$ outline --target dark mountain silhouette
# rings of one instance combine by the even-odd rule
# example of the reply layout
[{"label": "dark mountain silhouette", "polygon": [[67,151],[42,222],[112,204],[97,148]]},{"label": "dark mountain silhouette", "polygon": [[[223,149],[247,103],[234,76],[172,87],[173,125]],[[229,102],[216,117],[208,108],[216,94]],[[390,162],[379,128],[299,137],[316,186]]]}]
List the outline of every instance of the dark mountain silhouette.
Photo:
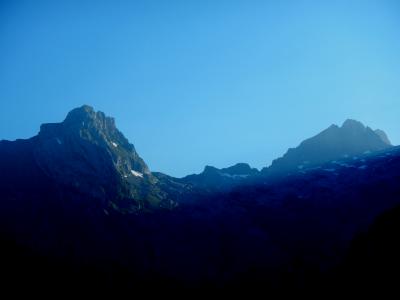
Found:
[{"label": "dark mountain silhouette", "polygon": [[284,156],[273,161],[271,166],[262,170],[264,174],[272,176],[281,175],[286,175],[292,172],[317,166],[329,161],[358,156],[367,152],[371,152],[389,148],[391,145],[385,133],[381,130],[374,131],[370,128],[365,126],[360,122],[350,119],[345,121],[341,127],[334,125],[331,126],[317,135],[304,141],[296,148],[290,148]]},{"label": "dark mountain silhouette", "polygon": [[400,231],[400,205],[384,212],[383,214],[379,215],[371,226],[366,231],[359,233],[353,241],[347,255],[335,273],[335,280],[345,287],[349,291],[369,293],[372,292],[398,294],[398,272],[400,265],[400,258],[399,254],[400,248],[400,242],[398,238]]},{"label": "dark mountain silhouette", "polygon": [[181,179],[180,181],[198,187],[209,190],[226,190],[242,183],[247,179],[258,174],[259,172],[256,168],[251,168],[248,164],[244,163],[239,163],[235,165],[227,168],[220,169],[210,166],[206,166],[204,170],[201,174],[197,174],[189,175]]},{"label": "dark mountain silhouette", "polygon": [[[238,291],[255,292],[298,292],[308,290],[342,289],[347,284],[334,276],[336,268],[347,270],[348,248],[355,247],[354,254],[360,251],[352,240],[368,229],[377,217],[400,204],[400,147],[390,147],[378,134],[354,121],[348,121],[341,127],[332,127],[293,150],[293,159],[284,168],[308,158],[314,167],[297,169],[286,176],[260,176],[256,170],[243,163],[222,170],[207,166],[202,174],[178,179],[159,173],[151,173],[134,148],[116,128],[113,120],[87,106],[71,111],[63,123],[43,125],[38,136],[26,140],[0,141],[0,242],[3,285],[17,291],[20,286],[39,290],[50,289],[56,292],[81,288],[100,294],[107,290],[149,293],[154,290],[182,289],[220,290],[234,294]],[[284,160],[292,158],[292,154],[286,154]]]}]

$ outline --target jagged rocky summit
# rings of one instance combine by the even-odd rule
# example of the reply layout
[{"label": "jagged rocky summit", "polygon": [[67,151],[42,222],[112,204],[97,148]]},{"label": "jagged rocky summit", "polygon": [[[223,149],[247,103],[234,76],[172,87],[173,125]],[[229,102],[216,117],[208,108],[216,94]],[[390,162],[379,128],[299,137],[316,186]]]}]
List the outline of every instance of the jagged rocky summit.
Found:
[{"label": "jagged rocky summit", "polygon": [[[153,176],[145,162],[139,155],[133,146],[117,128],[114,119],[106,116],[103,112],[97,112],[91,107],[86,105],[71,111],[62,123],[43,124],[38,135],[29,140],[21,141],[14,145],[19,145],[24,148],[26,152],[32,154],[30,163],[36,166],[40,173],[50,181],[64,188],[74,190],[86,195],[97,199],[105,209],[113,209],[123,212],[134,212],[149,208],[174,206],[171,196],[160,188],[160,180]],[[16,169],[10,172],[24,172]],[[32,172],[32,169],[25,172]]]}]

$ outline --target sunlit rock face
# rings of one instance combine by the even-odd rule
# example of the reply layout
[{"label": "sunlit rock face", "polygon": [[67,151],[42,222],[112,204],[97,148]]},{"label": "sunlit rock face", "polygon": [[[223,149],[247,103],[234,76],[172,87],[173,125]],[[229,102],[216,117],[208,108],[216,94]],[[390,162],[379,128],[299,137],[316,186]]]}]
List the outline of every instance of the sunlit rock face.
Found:
[{"label": "sunlit rock face", "polygon": [[91,170],[95,173],[111,173],[103,171],[111,166],[121,175],[131,175],[132,170],[141,174],[150,175],[150,171],[145,163],[135,150],[134,146],[130,144],[120,131],[116,128],[114,119],[106,116],[101,112],[95,112],[90,106],[83,106],[70,112],[64,122],[53,124],[46,124],[42,125],[38,138],[37,156],[41,163],[50,172],[57,173],[59,167],[62,167],[62,172],[68,171],[72,173],[82,171],[83,167],[89,171]]},{"label": "sunlit rock face", "polygon": [[[127,213],[137,212],[147,209],[175,206],[174,197],[166,192],[161,188],[162,182],[153,175],[144,161],[138,154],[133,146],[116,127],[114,119],[106,116],[103,112],[96,112],[91,106],[83,106],[70,111],[63,123],[43,124],[38,135],[30,139],[18,143],[8,142],[10,149],[22,145],[27,153],[24,157],[27,158],[29,153],[29,164],[35,166],[48,180],[64,189],[72,190],[97,200],[96,204],[105,209],[111,209]],[[11,171],[20,174],[25,173],[29,174],[34,169],[27,166],[21,170],[17,168]],[[162,177],[162,181],[171,179],[168,177]],[[21,159],[21,155],[15,157],[16,161]]]}]

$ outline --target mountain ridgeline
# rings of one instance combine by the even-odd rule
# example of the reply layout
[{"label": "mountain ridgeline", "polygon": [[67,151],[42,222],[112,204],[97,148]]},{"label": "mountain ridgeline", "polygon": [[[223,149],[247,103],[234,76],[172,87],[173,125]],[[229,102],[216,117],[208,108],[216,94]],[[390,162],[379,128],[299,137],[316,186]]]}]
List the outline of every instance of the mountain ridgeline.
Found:
[{"label": "mountain ridgeline", "polygon": [[[63,122],[42,125],[37,136],[26,140],[0,141],[0,233],[3,273],[8,278],[4,285],[42,287],[44,282],[56,290],[64,287],[126,291],[148,291],[154,286],[165,289],[197,288],[222,290],[232,292],[242,289],[249,291],[302,291],[306,289],[348,288],[351,278],[342,275],[359,264],[360,258],[353,253],[368,253],[368,241],[379,242],[379,237],[370,233],[360,240],[359,235],[368,231],[376,218],[400,205],[400,148],[392,145],[383,130],[373,130],[354,120],[347,120],[341,127],[334,125],[302,143],[259,172],[243,162],[221,170],[208,165],[202,173],[179,178],[151,171],[132,145],[116,127],[115,120],[87,105],[71,111]],[[379,266],[384,275],[385,266]],[[363,268],[365,277],[369,268]]]},{"label": "mountain ridgeline", "polygon": [[244,163],[240,163],[227,168],[220,169],[210,166],[206,166],[201,174],[197,174],[189,175],[181,179],[182,182],[188,184],[207,190],[215,191],[216,190],[226,190],[238,185],[243,184],[244,181],[258,175],[259,171],[255,168],[251,168],[248,164]]},{"label": "mountain ridgeline", "polygon": [[356,157],[367,153],[386,149],[392,146],[388,138],[384,132],[379,129],[375,131],[368,127],[366,127],[360,122],[348,119],[344,122],[342,126],[332,125],[328,128],[317,135],[304,141],[296,148],[290,148],[284,156],[273,161],[271,166],[262,170],[267,175],[286,175],[291,172],[314,167],[330,161]]},{"label": "mountain ridgeline", "polygon": [[297,148],[291,148],[281,157],[273,161],[271,165],[262,169],[261,172],[244,163],[240,163],[229,168],[219,169],[213,167],[207,166],[201,174],[195,175],[190,175],[183,178],[183,182],[213,190],[226,190],[239,185],[252,183],[256,180],[268,178],[272,180],[319,167],[325,163],[332,161],[339,160],[357,159],[357,157],[373,152],[391,148],[392,146],[385,132],[378,129],[374,131],[370,128],[365,126],[360,122],[349,119],[344,122],[342,126],[332,125],[328,128],[315,136],[303,141]]}]

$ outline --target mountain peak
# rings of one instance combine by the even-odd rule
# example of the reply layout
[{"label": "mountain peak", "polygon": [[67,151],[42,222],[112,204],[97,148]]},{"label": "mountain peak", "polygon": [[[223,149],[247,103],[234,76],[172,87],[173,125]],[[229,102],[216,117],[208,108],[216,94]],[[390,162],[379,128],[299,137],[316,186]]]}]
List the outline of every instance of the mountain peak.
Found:
[{"label": "mountain peak", "polygon": [[68,113],[66,118],[65,121],[68,122],[72,122],[76,121],[83,120],[91,119],[96,117],[96,113],[93,107],[92,107],[88,105],[83,105],[83,106],[76,108],[72,110]]},{"label": "mountain peak", "polygon": [[360,122],[356,120],[352,119],[347,119],[343,124],[341,128],[343,129],[352,130],[359,130],[361,131],[366,129],[366,128],[363,123]]},{"label": "mountain peak", "polygon": [[284,156],[273,161],[272,165],[263,171],[272,174],[287,174],[291,172],[302,170],[308,168],[317,166],[329,161],[360,155],[368,151],[376,151],[385,149],[391,146],[390,142],[385,133],[381,131],[375,131],[358,121],[349,119],[344,122],[342,126],[332,125],[327,129],[316,135],[303,141],[298,147],[290,149]]},{"label": "mountain peak", "polygon": [[52,136],[62,131],[70,135],[74,133],[81,136],[85,133],[92,132],[91,136],[94,136],[94,132],[100,133],[101,136],[105,136],[109,135],[118,131],[116,127],[114,118],[108,117],[101,111],[95,111],[93,107],[87,105],[83,105],[70,111],[67,115],[64,121],[60,123],[46,123],[41,125],[39,134],[41,137],[48,136]]},{"label": "mountain peak", "polygon": [[116,130],[115,122],[114,118],[106,116],[103,112],[99,111],[95,111],[94,108],[88,105],[84,105],[74,109],[69,112],[66,118],[63,123],[68,126],[77,127],[79,128],[84,127],[93,127],[99,130],[112,130],[110,131]]},{"label": "mountain peak", "polygon": [[223,173],[227,173],[233,175],[250,175],[254,174],[258,172],[256,169],[251,168],[251,166],[247,163],[238,163],[230,167],[222,169],[221,170]]},{"label": "mountain peak", "polygon": [[216,167],[208,165],[207,164],[204,168],[203,173],[217,172],[218,170]]},{"label": "mountain peak", "polygon": [[207,165],[204,169],[202,173],[203,174],[208,174],[213,173],[235,175],[249,175],[257,173],[258,171],[257,169],[251,168],[250,164],[244,163],[238,163],[234,165],[226,168],[219,169],[215,167]]},{"label": "mountain peak", "polygon": [[383,130],[378,129],[377,128],[374,132],[381,138],[383,142],[384,142],[388,145],[392,145],[390,140],[387,135]]},{"label": "mountain peak", "polygon": [[[122,133],[117,129],[114,119],[99,111],[95,111],[91,106],[84,105],[69,112],[63,122],[59,123],[43,124],[36,140],[35,156],[40,166],[50,176],[67,185],[85,185],[90,192],[94,180],[100,186],[99,181],[106,186],[112,173],[129,187],[135,187],[136,191],[138,185],[155,181],[144,160],[139,156],[134,147]],[[139,197],[132,194],[133,199]]]}]

